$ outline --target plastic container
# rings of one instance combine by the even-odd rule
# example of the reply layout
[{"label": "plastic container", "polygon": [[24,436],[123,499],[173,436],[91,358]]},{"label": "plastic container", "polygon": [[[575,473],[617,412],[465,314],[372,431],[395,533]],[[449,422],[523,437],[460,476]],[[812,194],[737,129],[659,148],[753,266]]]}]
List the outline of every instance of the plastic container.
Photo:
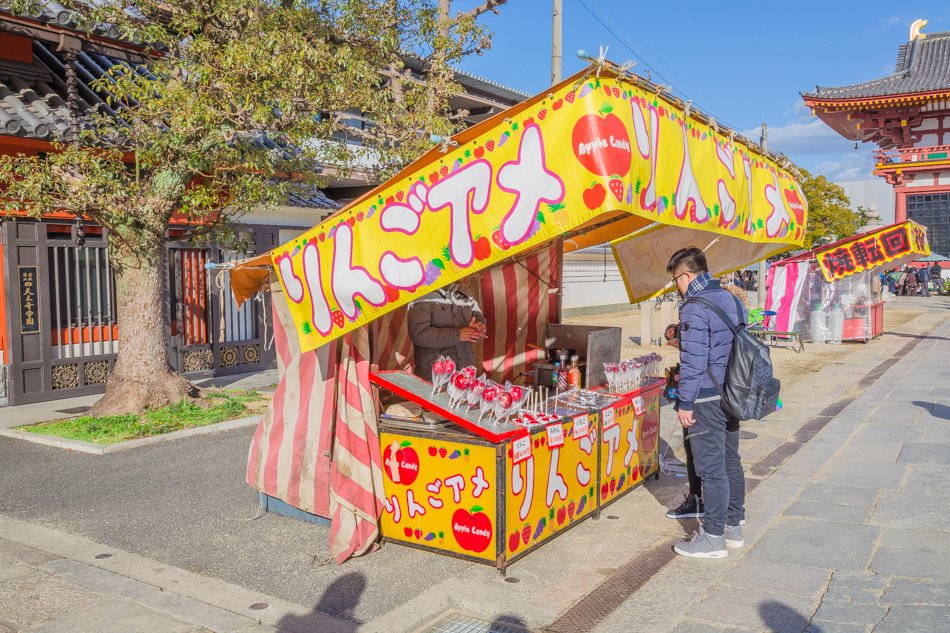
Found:
[{"label": "plastic container", "polygon": [[844,332],[844,311],[839,305],[828,312],[828,331],[829,343],[836,344],[841,344]]},{"label": "plastic container", "polygon": [[828,313],[820,309],[816,309],[811,312],[809,320],[810,332],[811,341],[815,343],[822,343],[827,342],[829,338],[828,323]]}]

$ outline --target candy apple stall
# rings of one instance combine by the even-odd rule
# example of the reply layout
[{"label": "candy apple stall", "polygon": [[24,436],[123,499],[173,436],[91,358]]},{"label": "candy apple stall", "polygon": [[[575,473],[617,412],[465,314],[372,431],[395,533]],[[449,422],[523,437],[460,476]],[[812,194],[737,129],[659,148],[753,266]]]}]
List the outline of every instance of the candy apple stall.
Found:
[{"label": "candy apple stall", "polygon": [[[620,359],[620,329],[560,325],[561,253],[638,235],[637,247],[617,250],[634,301],[670,290],[665,265],[673,251],[694,241],[714,248],[713,273],[725,272],[801,244],[808,210],[795,181],[770,155],[643,79],[603,61],[538,95],[442,142],[397,175],[309,231],[265,255],[230,266],[237,301],[263,290],[271,290],[280,379],[274,401],[259,425],[248,453],[247,482],[268,498],[331,521],[331,551],[339,562],[375,547],[380,538],[494,565],[501,568],[590,516],[656,472],[662,366],[655,355]],[[430,366],[432,382],[413,374],[413,347],[406,330],[409,303],[461,279],[471,281],[486,324],[471,367],[440,357]]]}]

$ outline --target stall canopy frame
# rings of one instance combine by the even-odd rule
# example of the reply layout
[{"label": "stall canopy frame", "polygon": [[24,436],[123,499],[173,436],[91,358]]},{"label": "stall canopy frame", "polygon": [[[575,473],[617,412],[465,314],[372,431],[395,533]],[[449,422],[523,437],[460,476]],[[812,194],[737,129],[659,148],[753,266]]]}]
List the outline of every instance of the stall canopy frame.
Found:
[{"label": "stall canopy frame", "polygon": [[[749,258],[802,244],[808,208],[793,177],[769,154],[649,82],[606,62],[595,64],[547,91],[444,141],[400,173],[297,238],[264,255],[229,266],[235,298],[239,303],[275,282],[274,319],[281,322],[282,369],[278,391],[292,389],[298,399],[269,409],[255,435],[248,459],[247,483],[309,512],[331,514],[331,551],[338,562],[368,550],[378,534],[374,519],[387,501],[379,484],[381,458],[368,375],[375,365],[408,365],[401,321],[411,299],[480,272],[480,298],[506,325],[495,330],[492,350],[480,350],[486,369],[514,378],[518,363],[529,363],[531,349],[544,346],[544,323],[558,320],[561,252],[617,240],[654,224],[653,236],[678,235],[666,242],[679,248],[698,236],[715,235],[725,242],[756,244]],[[672,253],[653,247],[644,277],[652,284]],[[294,363],[294,357],[313,354],[317,349],[318,360]],[[461,220],[468,222],[469,234],[454,229]],[[314,490],[301,495],[301,482]]]}]

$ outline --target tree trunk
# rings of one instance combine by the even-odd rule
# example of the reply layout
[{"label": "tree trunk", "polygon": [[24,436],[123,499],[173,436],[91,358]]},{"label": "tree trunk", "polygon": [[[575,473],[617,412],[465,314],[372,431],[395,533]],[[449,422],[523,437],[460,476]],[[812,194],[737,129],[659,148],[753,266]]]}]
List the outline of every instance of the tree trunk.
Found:
[{"label": "tree trunk", "polygon": [[105,395],[89,412],[93,415],[110,415],[141,411],[176,403],[187,397],[197,395],[198,390],[172,368],[167,361],[162,258],[163,242],[161,238],[147,241],[153,253],[132,252],[118,240],[110,244],[110,256],[115,270],[117,314],[120,336],[119,350],[113,370],[107,381]]}]

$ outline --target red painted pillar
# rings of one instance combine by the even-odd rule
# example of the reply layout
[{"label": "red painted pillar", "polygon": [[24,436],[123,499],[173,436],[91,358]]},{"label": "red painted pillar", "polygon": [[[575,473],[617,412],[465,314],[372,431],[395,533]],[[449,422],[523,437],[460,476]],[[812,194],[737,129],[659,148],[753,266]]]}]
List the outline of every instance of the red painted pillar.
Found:
[{"label": "red painted pillar", "polygon": [[906,207],[906,192],[895,189],[895,223],[903,222],[907,220]]}]

